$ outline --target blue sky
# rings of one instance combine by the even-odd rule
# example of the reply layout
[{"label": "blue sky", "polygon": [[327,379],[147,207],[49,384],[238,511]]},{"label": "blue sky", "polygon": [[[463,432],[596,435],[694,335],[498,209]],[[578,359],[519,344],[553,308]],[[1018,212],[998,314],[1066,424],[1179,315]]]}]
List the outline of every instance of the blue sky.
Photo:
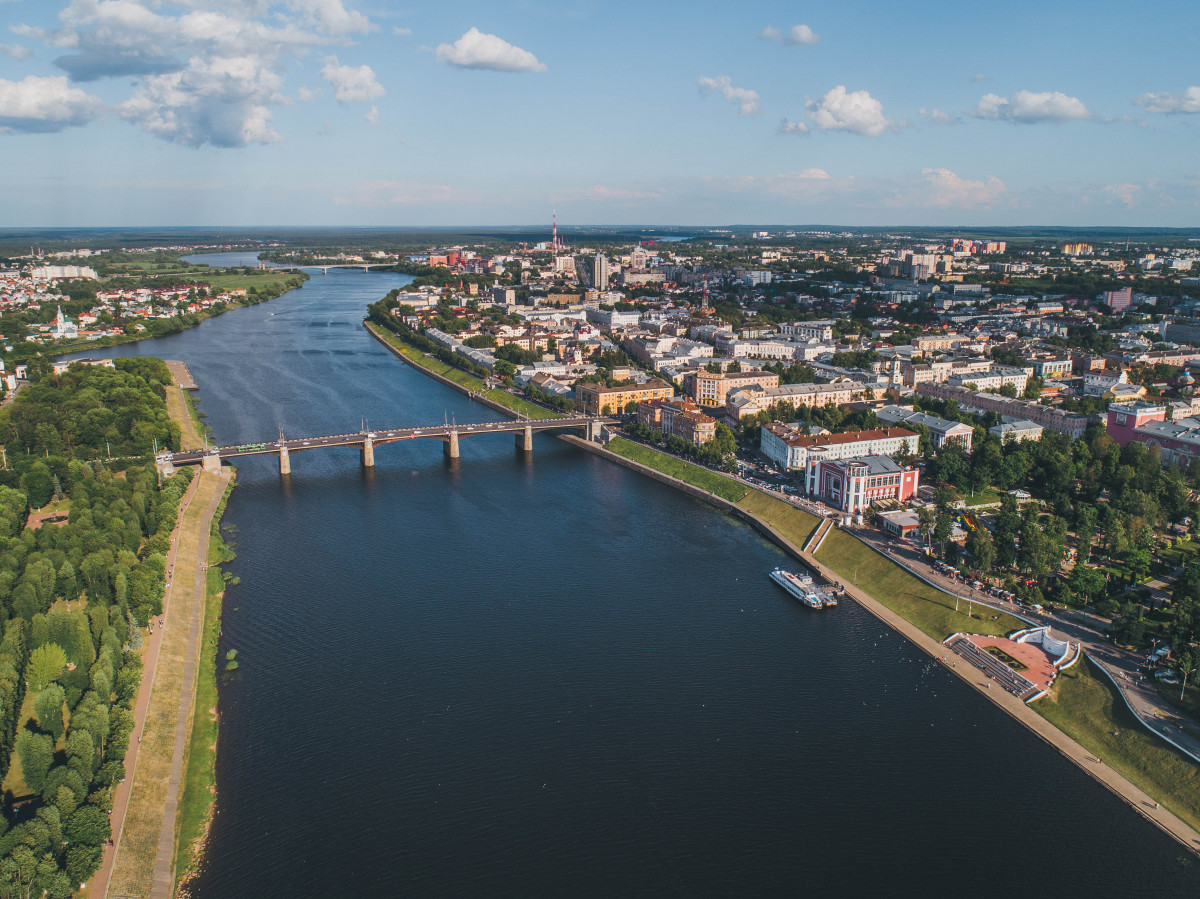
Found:
[{"label": "blue sky", "polygon": [[0,0],[0,137],[6,176],[0,184],[0,226],[205,225],[442,225],[543,223],[555,207],[563,224],[717,224],[744,223],[1200,226],[1200,2],[971,4],[854,2],[786,3],[448,2],[402,5],[368,0]]}]

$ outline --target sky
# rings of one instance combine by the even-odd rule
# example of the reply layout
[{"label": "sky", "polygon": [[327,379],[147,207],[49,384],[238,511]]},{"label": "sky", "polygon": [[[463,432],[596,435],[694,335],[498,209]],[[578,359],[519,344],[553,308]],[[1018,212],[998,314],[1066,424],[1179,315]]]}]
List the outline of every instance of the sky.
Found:
[{"label": "sky", "polygon": [[392,0],[0,0],[0,227],[221,225],[388,226],[536,225],[556,214],[560,224],[722,225],[726,224],[1200,226],[1200,4],[1193,0],[974,3],[890,2],[641,2],[574,0],[397,3]]}]

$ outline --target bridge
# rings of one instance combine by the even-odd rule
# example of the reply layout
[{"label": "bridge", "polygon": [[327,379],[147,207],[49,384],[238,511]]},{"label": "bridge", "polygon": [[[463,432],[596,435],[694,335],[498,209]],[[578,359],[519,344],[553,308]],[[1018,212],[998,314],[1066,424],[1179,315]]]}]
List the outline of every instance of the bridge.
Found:
[{"label": "bridge", "polygon": [[326,274],[330,268],[362,269],[364,272],[368,272],[372,268],[394,268],[397,262],[385,262],[383,263],[314,263],[307,265],[300,265],[295,267],[306,268],[322,268],[322,274]]},{"label": "bridge", "polygon": [[534,432],[568,429],[582,429],[589,440],[598,440],[602,426],[617,423],[612,419],[600,416],[572,416],[549,419],[525,419],[467,424],[450,423],[424,427],[389,429],[367,429],[354,433],[315,437],[280,439],[272,442],[243,444],[158,454],[155,460],[160,470],[169,476],[180,465],[199,465],[212,470],[219,469],[222,462],[252,455],[278,455],[280,474],[291,474],[291,454],[331,447],[354,447],[360,449],[363,467],[374,467],[374,447],[407,440],[429,439],[442,441],[445,456],[450,459],[459,459],[459,439],[487,434],[514,434],[518,450],[532,452],[532,436]]}]

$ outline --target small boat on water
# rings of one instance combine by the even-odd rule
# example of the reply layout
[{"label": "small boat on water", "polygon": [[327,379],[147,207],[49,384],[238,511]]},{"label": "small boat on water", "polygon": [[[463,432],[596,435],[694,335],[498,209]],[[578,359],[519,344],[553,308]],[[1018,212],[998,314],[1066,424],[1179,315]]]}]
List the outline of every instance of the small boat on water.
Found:
[{"label": "small boat on water", "polygon": [[820,609],[830,606],[836,606],[837,602],[835,598],[817,589],[814,585],[811,577],[799,575],[777,568],[768,575],[774,581],[782,587],[794,598],[811,608]]}]

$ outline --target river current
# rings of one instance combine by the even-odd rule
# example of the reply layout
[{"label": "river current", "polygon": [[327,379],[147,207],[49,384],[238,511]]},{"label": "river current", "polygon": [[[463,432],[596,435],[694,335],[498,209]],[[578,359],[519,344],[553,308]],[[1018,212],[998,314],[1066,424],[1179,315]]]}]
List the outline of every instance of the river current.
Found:
[{"label": "river current", "polygon": [[[1060,756],[850,602],[823,613],[800,607],[765,577],[784,557],[752,531],[703,504],[543,434],[525,459],[507,435],[463,439],[459,463],[445,461],[439,441],[415,441],[376,448],[374,471],[363,471],[355,449],[293,453],[291,478],[281,480],[274,457],[245,458],[224,519],[237,545],[219,650],[237,649],[240,670],[221,682],[217,815],[195,897],[464,896],[720,896],[1008,894],[1122,896],[1195,890],[1197,878],[1182,849]],[[333,269],[278,299],[216,317],[184,333],[90,355],[153,355],[187,362],[199,385],[200,406],[220,443],[250,442],[396,426],[494,420],[495,414],[400,362],[360,326],[366,307],[409,277]],[[210,264],[254,264],[251,253],[195,257]]]}]

